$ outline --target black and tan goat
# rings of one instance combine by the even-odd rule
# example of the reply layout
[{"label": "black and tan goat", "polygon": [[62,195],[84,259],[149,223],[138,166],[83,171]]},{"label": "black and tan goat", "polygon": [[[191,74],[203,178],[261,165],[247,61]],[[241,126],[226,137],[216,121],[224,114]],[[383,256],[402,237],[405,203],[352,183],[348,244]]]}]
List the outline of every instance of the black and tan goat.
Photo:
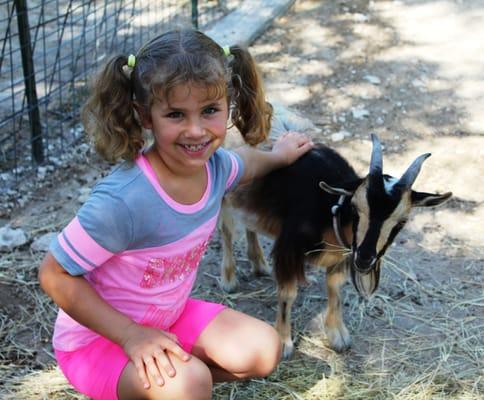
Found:
[{"label": "black and tan goat", "polygon": [[412,207],[426,207],[441,204],[450,197],[452,193],[438,194],[416,192],[411,189],[423,162],[430,154],[420,155],[399,179],[383,174],[381,144],[376,136],[372,135],[373,145],[369,173],[366,177],[360,178],[346,160],[333,150],[320,144],[292,165],[274,172],[250,184],[241,186],[228,197],[222,211],[221,226],[223,243],[222,282],[223,288],[230,291],[236,286],[235,263],[232,251],[233,215],[230,206],[240,211],[240,215],[247,228],[248,257],[256,274],[268,271],[256,232],[275,238],[272,254],[274,274],[277,282],[278,306],[276,325],[284,346],[284,358],[290,357],[293,351],[293,342],[291,336],[291,308],[298,292],[298,282],[305,279],[304,262],[327,268],[326,278],[328,301],[324,324],[326,334],[332,349],[342,351],[350,347],[350,336],[342,318],[340,290],[349,274],[357,291],[364,296],[369,297],[378,287],[382,256],[406,222]]}]

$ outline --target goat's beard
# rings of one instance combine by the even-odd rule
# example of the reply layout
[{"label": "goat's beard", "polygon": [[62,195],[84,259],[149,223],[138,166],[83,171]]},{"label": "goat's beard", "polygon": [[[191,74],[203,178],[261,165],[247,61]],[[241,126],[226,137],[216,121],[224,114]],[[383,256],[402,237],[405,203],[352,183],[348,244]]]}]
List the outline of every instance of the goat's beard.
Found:
[{"label": "goat's beard", "polygon": [[363,297],[367,299],[377,290],[379,284],[380,276],[380,270],[381,260],[376,260],[375,267],[371,269],[368,273],[362,273],[356,270],[352,259],[351,261],[350,268],[351,274],[351,278],[354,286],[358,293]]}]

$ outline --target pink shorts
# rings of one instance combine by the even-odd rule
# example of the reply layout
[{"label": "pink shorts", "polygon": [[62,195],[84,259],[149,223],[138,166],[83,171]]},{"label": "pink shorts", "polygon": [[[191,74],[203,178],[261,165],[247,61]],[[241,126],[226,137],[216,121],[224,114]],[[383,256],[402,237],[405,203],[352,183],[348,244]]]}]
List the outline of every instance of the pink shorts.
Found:
[{"label": "pink shorts", "polygon": [[[81,348],[71,352],[67,352],[55,350],[55,354],[60,368],[70,383],[80,392],[93,399],[112,400],[118,399],[117,392],[118,381],[123,370],[129,361],[129,359],[121,347],[103,337],[101,337]],[[167,331],[175,334],[185,351],[190,352],[200,334],[219,312],[225,309],[224,305],[193,299],[188,299],[184,310],[179,318]]]}]

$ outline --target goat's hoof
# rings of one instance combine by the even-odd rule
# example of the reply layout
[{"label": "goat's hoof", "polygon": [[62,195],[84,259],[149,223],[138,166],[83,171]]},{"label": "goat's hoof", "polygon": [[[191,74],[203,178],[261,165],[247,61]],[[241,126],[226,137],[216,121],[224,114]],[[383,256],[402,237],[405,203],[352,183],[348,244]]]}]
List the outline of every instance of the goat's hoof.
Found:
[{"label": "goat's hoof", "polygon": [[343,326],[339,328],[325,329],[328,340],[331,348],[335,351],[339,353],[343,352],[347,350],[351,347],[351,337],[346,327]]},{"label": "goat's hoof", "polygon": [[284,343],[283,342],[283,347],[281,359],[286,361],[291,359],[293,357],[294,353],[294,345],[292,341],[293,340],[290,340]]},{"label": "goat's hoof", "polygon": [[220,285],[223,290],[224,291],[228,293],[233,293],[236,289],[238,285],[238,281],[235,278],[229,281],[222,278],[220,282]]},{"label": "goat's hoof", "polygon": [[254,276],[259,277],[269,276],[273,273],[272,272],[269,266],[264,262],[256,267],[253,264],[252,267],[252,272]]}]

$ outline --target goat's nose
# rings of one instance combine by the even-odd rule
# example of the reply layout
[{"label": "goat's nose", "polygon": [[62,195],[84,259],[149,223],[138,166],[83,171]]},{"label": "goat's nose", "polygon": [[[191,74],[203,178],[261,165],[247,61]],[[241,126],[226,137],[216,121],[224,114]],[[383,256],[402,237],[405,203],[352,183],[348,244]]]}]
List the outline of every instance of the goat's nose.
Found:
[{"label": "goat's nose", "polygon": [[356,255],[355,261],[355,265],[357,269],[361,272],[367,272],[371,269],[374,264],[376,260],[376,257],[370,253],[362,252],[358,251]]}]

